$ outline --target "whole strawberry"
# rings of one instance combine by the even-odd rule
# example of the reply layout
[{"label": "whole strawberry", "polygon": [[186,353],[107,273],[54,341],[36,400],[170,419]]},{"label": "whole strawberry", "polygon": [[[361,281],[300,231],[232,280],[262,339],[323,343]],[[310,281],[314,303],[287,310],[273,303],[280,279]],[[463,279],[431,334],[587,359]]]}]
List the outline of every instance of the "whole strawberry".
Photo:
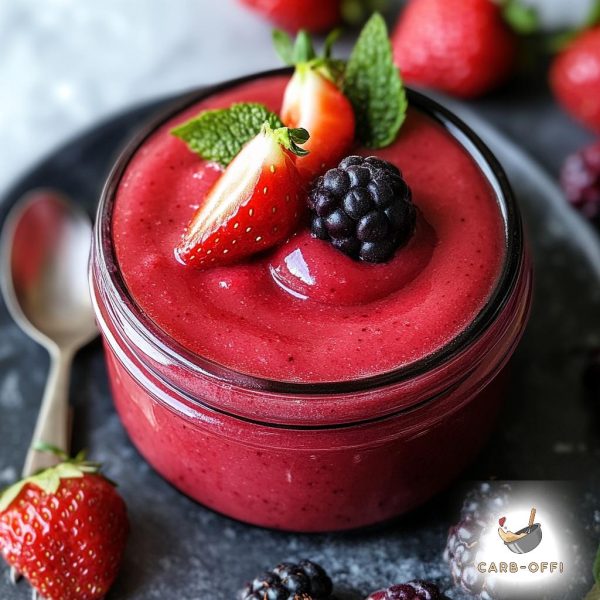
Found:
[{"label": "whole strawberry", "polygon": [[490,0],[410,0],[400,17],[392,37],[395,61],[407,82],[445,92],[457,96],[467,98],[479,96],[502,84],[512,72],[517,52],[516,38],[503,19],[500,5]]},{"label": "whole strawberry", "polygon": [[289,31],[294,32],[303,29],[313,32],[319,32],[328,30],[338,25],[341,19],[341,0],[241,0],[242,3],[262,15],[271,22]]},{"label": "whole strawberry", "polygon": [[337,163],[344,155],[353,143],[355,132],[355,118],[352,105],[341,89],[340,82],[342,68],[341,61],[331,58],[331,45],[335,37],[330,37],[323,56],[316,55],[311,38],[304,30],[299,33],[294,44],[287,34],[275,30],[273,39],[277,51],[286,64],[295,65],[295,71],[286,88],[281,109],[281,119],[288,127],[307,129],[311,136],[303,146],[307,154],[295,162],[304,181],[309,181]]},{"label": "whole strawberry", "polygon": [[550,71],[550,83],[555,97],[571,115],[592,129],[600,132],[600,25],[583,33],[574,40],[555,58]]},{"label": "whole strawberry", "polygon": [[125,504],[111,483],[100,474],[98,465],[84,461],[81,455],[23,480],[6,489],[0,497],[0,552],[10,566],[26,578],[45,600],[94,600],[104,597],[116,577],[122,559],[129,528]]}]

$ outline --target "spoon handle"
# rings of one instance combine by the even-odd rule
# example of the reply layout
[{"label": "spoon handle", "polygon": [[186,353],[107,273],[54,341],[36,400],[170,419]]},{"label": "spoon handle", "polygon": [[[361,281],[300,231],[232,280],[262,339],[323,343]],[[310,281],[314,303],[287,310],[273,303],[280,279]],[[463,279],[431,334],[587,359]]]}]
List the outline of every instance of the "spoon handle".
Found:
[{"label": "spoon handle", "polygon": [[50,370],[31,443],[28,451],[23,469],[22,476],[26,477],[42,469],[56,464],[60,459],[49,453],[34,450],[35,445],[40,442],[54,446],[68,453],[70,444],[69,405],[68,401],[72,353],[63,351],[50,352]]}]

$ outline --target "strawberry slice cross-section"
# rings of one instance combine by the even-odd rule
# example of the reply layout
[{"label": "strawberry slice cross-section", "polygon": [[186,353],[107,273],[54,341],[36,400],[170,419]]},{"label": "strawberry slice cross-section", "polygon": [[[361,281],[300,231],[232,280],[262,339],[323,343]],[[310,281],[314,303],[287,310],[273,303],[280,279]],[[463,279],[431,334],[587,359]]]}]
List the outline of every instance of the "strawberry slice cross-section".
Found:
[{"label": "strawberry slice cross-section", "polygon": [[260,133],[246,144],[209,191],[206,197],[192,218],[176,250],[176,256],[184,264],[202,269],[231,264],[271,247],[285,240],[296,228],[304,207],[302,183],[295,163],[295,156],[302,156],[308,153],[299,146],[310,138],[305,129],[272,128],[266,122]]}]

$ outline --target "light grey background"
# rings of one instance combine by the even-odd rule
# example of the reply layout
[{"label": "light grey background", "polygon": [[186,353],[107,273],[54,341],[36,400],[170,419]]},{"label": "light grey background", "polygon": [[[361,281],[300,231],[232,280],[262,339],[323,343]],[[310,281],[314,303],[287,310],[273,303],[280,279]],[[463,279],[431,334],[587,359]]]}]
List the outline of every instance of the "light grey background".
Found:
[{"label": "light grey background", "polygon": [[[132,104],[192,87],[280,65],[270,46],[270,25],[234,0],[0,0],[0,192],[21,173],[58,144],[96,121]],[[493,119],[517,138],[534,144],[539,138],[541,147],[560,144],[565,130],[529,131],[510,111],[511,98],[504,103],[491,105]],[[581,21],[593,0],[525,0],[541,7],[545,24],[549,27]],[[392,22],[402,1],[390,0],[389,18]],[[341,45],[341,53],[348,51],[348,37]]]}]

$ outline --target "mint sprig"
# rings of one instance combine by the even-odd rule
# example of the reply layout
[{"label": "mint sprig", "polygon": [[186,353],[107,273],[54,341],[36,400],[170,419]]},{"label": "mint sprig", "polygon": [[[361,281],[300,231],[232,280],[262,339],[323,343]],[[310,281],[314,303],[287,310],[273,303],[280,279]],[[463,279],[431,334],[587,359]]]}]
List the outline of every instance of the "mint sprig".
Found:
[{"label": "mint sprig", "polygon": [[172,129],[171,133],[185,142],[191,151],[197,154],[203,159],[216,162],[225,167],[229,164],[247,142],[260,133],[265,121],[273,130],[283,126],[278,116],[260,103],[238,103],[224,109],[207,110],[186,122]]},{"label": "mint sprig", "polygon": [[352,103],[355,112],[357,135],[361,142],[372,148],[380,148],[392,143],[405,119],[408,104],[405,91],[400,74],[393,61],[392,50],[385,21],[379,13],[374,13],[362,30],[346,66],[343,90]]}]

